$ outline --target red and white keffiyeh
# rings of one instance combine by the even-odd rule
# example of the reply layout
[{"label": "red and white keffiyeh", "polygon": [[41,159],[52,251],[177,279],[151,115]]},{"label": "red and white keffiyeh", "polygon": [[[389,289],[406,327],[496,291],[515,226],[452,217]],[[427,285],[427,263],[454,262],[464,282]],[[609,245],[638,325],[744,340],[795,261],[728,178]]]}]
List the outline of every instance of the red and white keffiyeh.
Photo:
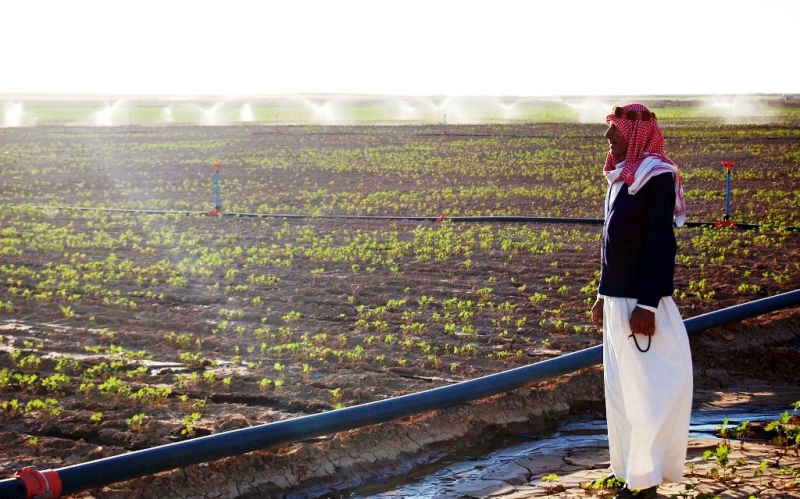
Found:
[{"label": "red and white keffiyeh", "polygon": [[[677,166],[665,153],[663,135],[656,121],[655,114],[650,112],[645,105],[633,103],[620,107],[621,111],[606,116],[607,125],[613,124],[623,135],[628,142],[627,154],[624,160],[619,160],[609,153],[606,159],[603,172],[610,182],[623,181],[629,186],[629,193],[634,194],[653,176],[669,171],[674,174],[676,191],[675,221],[678,226],[682,225],[685,219],[685,201],[681,176]],[[641,169],[642,164],[648,157],[647,168]],[[617,172],[618,165],[622,170]]]}]

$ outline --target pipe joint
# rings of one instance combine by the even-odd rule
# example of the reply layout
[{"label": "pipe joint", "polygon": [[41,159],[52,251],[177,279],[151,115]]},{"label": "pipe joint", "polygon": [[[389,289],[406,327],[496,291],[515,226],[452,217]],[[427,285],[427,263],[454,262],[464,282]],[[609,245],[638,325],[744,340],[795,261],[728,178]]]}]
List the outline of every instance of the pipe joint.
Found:
[{"label": "pipe joint", "polygon": [[55,499],[60,497],[62,487],[61,480],[58,474],[55,470],[49,470],[41,471],[32,466],[21,469],[12,476],[22,481],[27,491],[27,499]]}]

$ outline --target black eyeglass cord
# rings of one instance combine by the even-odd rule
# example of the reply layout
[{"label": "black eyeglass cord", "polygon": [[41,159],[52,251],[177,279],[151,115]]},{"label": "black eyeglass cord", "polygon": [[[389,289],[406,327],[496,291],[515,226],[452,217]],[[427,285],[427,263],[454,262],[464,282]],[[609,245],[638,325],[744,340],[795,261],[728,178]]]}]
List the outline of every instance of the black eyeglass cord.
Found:
[{"label": "black eyeglass cord", "polygon": [[644,349],[641,348],[636,337],[635,333],[630,333],[632,334],[628,337],[632,337],[638,350],[643,353],[644,353],[648,352],[651,346],[652,339],[652,335],[648,335],[648,340],[647,347]]}]

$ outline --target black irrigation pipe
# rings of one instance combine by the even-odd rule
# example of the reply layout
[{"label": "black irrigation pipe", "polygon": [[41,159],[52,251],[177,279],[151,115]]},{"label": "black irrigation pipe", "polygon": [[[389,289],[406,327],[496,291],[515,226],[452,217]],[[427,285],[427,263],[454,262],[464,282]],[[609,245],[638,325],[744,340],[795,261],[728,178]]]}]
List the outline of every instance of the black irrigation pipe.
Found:
[{"label": "black irrigation pipe", "polygon": [[[406,134],[387,134],[356,131],[346,132],[315,132],[293,131],[285,132],[277,129],[274,131],[266,132],[250,132],[251,136],[287,136],[330,135],[400,136],[433,137],[484,138],[519,138],[542,139],[587,139],[598,140],[599,135],[572,135],[568,134],[548,135],[512,133],[492,133],[422,132]],[[715,137],[708,140],[715,141],[746,141],[750,142],[763,140],[770,141],[800,141],[800,136],[751,136],[747,137]],[[678,136],[674,137],[666,137],[667,140],[677,142],[697,139],[691,139]],[[462,126],[468,127],[495,126],[491,124],[475,124]],[[437,125],[431,124],[423,127],[433,127]],[[602,123],[597,123],[599,127],[606,126]],[[502,123],[497,126],[504,126]]]},{"label": "black irrigation pipe", "polygon": [[522,134],[500,133],[487,134],[473,133],[432,132],[424,133],[424,132],[404,134],[386,134],[359,132],[290,132],[275,131],[271,132],[251,132],[251,136],[295,136],[318,135],[339,135],[394,136],[433,137],[484,138],[520,138],[543,139],[570,139],[574,138],[587,139],[598,139],[598,135],[538,135]]},{"label": "black irrigation pipe", "polygon": [[[232,218],[260,218],[307,219],[361,220],[406,221],[429,222],[437,222],[448,221],[457,222],[524,223],[579,224],[590,225],[603,225],[604,219],[549,217],[510,216],[413,216],[391,215],[384,216],[356,215],[319,215],[297,214],[268,214],[233,212],[222,212],[212,215]],[[74,207],[64,206],[58,207],[36,206],[34,208],[45,209],[86,211],[95,211],[113,213],[155,214],[160,215],[170,214],[193,215],[211,215],[209,212],[184,210],[156,210]],[[685,222],[684,226],[689,228],[708,227],[716,227],[721,222],[704,222]],[[744,230],[756,230],[762,227],[757,224],[734,223],[733,227]],[[785,227],[781,229],[793,232],[800,231],[800,227]]]},{"label": "black irrigation pipe", "polygon": [[[225,432],[52,470],[39,471],[33,467],[26,467],[11,478],[0,481],[0,497],[4,499],[31,499],[35,497],[46,497],[50,499],[160,472],[299,441],[334,433],[386,422],[400,418],[457,405],[506,392],[602,363],[602,345],[589,348],[533,364],[462,382],[417,393],[278,422]],[[698,316],[684,321],[687,330],[690,334],[747,318],[800,304],[800,289]]]},{"label": "black irrigation pipe", "polygon": [[255,135],[260,136],[299,136],[320,135],[324,136],[341,135],[382,135],[384,134],[379,134],[360,132],[355,131],[347,132],[343,131],[333,132],[295,132],[289,133],[278,131],[274,131],[270,132],[250,132],[251,136]]}]

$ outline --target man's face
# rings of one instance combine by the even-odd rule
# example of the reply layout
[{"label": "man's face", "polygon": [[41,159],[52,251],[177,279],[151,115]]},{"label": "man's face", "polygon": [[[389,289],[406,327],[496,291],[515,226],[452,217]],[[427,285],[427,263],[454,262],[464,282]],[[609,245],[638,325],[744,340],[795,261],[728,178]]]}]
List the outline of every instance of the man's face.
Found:
[{"label": "man's face", "polygon": [[608,140],[610,154],[619,160],[623,160],[625,159],[628,146],[628,142],[621,132],[614,124],[610,124],[610,125],[603,137]]}]

